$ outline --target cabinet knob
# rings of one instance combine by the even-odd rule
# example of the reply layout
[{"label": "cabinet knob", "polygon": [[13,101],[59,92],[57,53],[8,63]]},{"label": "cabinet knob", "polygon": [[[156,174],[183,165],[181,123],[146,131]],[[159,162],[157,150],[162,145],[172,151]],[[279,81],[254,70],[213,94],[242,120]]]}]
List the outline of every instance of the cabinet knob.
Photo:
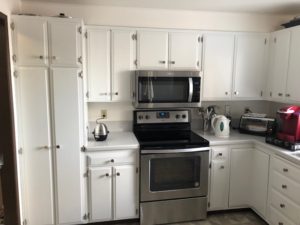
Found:
[{"label": "cabinet knob", "polygon": [[222,156],[223,154],[222,153],[218,153],[218,156]]},{"label": "cabinet knob", "polygon": [[283,168],[283,172],[288,172],[288,169],[287,168]]},{"label": "cabinet knob", "polygon": [[221,167],[220,165],[220,169],[224,169],[226,167],[222,165]]},{"label": "cabinet knob", "polygon": [[115,174],[118,176],[120,176],[120,173],[118,172]]},{"label": "cabinet knob", "polygon": [[43,57],[45,56],[41,55],[40,54],[39,59],[43,60],[45,58]]},{"label": "cabinet knob", "polygon": [[280,97],[284,95],[282,93],[278,93],[278,97],[279,95]]},{"label": "cabinet knob", "polygon": [[281,202],[280,206],[281,208],[285,208],[285,204],[282,204]]},{"label": "cabinet knob", "polygon": [[175,64],[175,61],[170,61],[170,64]]},{"label": "cabinet knob", "polygon": [[225,92],[225,95],[228,95],[228,92]]},{"label": "cabinet knob", "polygon": [[164,60],[160,60],[159,63],[161,64],[165,64],[167,62]]},{"label": "cabinet knob", "polygon": [[62,147],[60,145],[56,145],[56,149],[60,149]]},{"label": "cabinet knob", "polygon": [[56,56],[52,56],[52,60],[56,60],[58,58]]},{"label": "cabinet knob", "polygon": [[234,91],[234,95],[238,95],[240,93],[238,91]]},{"label": "cabinet knob", "polygon": [[290,97],[290,94],[286,94],[286,97]]},{"label": "cabinet knob", "polygon": [[113,163],[116,161],[113,159],[111,159],[110,162]]},{"label": "cabinet knob", "polygon": [[115,92],[114,95],[118,96],[118,92]]},{"label": "cabinet knob", "polygon": [[287,189],[287,185],[282,185],[282,189]]},{"label": "cabinet knob", "polygon": [[104,175],[107,177],[109,177],[109,174],[107,173]]}]

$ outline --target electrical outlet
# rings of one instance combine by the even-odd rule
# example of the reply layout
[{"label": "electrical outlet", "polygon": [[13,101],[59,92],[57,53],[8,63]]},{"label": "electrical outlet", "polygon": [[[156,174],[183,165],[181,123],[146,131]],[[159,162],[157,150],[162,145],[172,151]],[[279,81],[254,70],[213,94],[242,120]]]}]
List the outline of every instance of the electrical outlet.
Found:
[{"label": "electrical outlet", "polygon": [[101,110],[101,118],[103,119],[107,119],[107,110]]}]

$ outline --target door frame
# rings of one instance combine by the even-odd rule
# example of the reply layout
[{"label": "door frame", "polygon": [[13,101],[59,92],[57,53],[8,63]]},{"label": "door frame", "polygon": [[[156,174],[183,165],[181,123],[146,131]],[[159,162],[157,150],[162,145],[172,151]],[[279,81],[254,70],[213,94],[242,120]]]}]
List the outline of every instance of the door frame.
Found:
[{"label": "door frame", "polygon": [[16,148],[15,123],[14,119],[13,98],[11,72],[9,42],[8,25],[8,17],[0,11],[0,32],[3,32],[3,38],[2,43],[0,43],[0,49],[5,49],[0,54],[0,58],[3,64],[0,61],[0,106],[0,122],[1,126],[0,133],[0,155],[3,155],[4,164],[1,169],[1,179],[3,202],[5,209],[4,224],[11,224],[20,225],[20,213],[18,189],[17,169]]}]

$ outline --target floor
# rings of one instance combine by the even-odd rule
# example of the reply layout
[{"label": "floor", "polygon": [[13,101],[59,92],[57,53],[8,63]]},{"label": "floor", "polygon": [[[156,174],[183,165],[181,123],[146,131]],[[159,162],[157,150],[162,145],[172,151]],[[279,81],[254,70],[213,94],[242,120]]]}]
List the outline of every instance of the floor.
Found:
[{"label": "floor", "polygon": [[[180,223],[172,224],[175,225],[268,225],[263,220],[252,211],[250,210],[244,210],[242,211],[222,212],[218,212],[210,213],[208,216],[207,220],[203,221],[195,222]],[[137,225],[140,223],[123,223],[121,224],[114,224],[117,225]]]}]

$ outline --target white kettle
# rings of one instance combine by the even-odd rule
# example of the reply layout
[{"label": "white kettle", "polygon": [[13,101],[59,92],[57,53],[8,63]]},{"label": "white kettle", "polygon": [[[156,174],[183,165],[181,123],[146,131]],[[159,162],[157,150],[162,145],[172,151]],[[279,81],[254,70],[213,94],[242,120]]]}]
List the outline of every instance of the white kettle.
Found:
[{"label": "white kettle", "polygon": [[229,123],[230,125],[230,120],[226,117],[223,115],[217,115],[213,117],[211,121],[211,126],[215,134],[215,136],[219,137],[223,137],[224,138],[229,137],[230,133],[230,128]]}]

